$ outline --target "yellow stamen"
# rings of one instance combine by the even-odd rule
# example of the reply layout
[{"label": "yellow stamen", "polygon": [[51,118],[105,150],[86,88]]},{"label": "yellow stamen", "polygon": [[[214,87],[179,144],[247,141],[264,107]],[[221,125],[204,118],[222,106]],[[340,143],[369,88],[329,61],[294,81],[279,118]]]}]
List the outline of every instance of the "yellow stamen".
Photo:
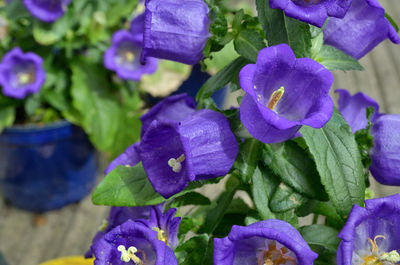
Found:
[{"label": "yellow stamen", "polygon": [[185,160],[185,156],[183,153],[181,156],[176,159],[174,158],[169,159],[168,161],[168,165],[172,168],[173,172],[178,173],[182,170],[182,165],[181,163]]},{"label": "yellow stamen", "polygon": [[153,230],[157,232],[157,239],[164,242],[166,244],[167,244],[168,238],[168,237],[165,232],[166,231],[159,229],[161,228],[155,227],[153,227]]},{"label": "yellow stamen", "polygon": [[27,84],[32,83],[34,80],[34,75],[30,73],[24,73],[22,72],[17,74],[18,81],[19,83],[24,85]]},{"label": "yellow stamen", "polygon": [[135,58],[135,57],[134,53],[130,52],[131,51],[126,51],[124,55],[125,60],[128,62],[132,62]]},{"label": "yellow stamen", "polygon": [[268,103],[267,107],[272,110],[275,108],[282,97],[284,93],[284,88],[283,86],[277,90],[273,92]]},{"label": "yellow stamen", "polygon": [[98,227],[98,230],[104,232],[107,228],[109,224],[107,220],[103,220],[102,224]]}]

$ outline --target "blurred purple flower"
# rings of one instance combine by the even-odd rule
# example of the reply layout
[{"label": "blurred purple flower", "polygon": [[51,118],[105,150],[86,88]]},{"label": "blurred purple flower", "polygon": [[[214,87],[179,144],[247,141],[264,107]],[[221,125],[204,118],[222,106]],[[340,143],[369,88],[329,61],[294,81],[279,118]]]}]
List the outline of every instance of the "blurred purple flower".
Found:
[{"label": "blurred purple flower", "polygon": [[105,233],[106,234],[116,227],[122,224],[128,220],[147,219],[150,217],[150,212],[153,207],[158,209],[159,207],[162,212],[163,206],[159,205],[157,206],[131,207],[113,207],[111,208],[109,216],[107,220],[106,219],[100,228],[99,226],[99,230],[93,239],[91,248],[85,255],[86,258],[90,258],[93,254],[93,250],[92,248],[95,243],[104,237]]},{"label": "blurred purple flower", "polygon": [[366,115],[366,109],[371,106],[374,107],[375,111],[371,119],[373,125],[371,131],[374,146],[370,151],[372,162],[370,169],[372,175],[379,183],[387,185],[400,185],[400,155],[400,115],[396,114],[379,114],[379,106],[377,102],[365,94],[360,92],[352,96],[345,90],[339,89],[335,91],[339,94],[338,106],[341,113],[352,129],[353,133],[361,129],[366,129],[368,122]]},{"label": "blurred purple flower", "polygon": [[393,43],[398,44],[400,43],[400,38],[391,24],[385,17],[385,11],[381,6],[377,0],[354,0],[344,19],[330,18],[324,30],[324,39],[325,43],[335,47],[352,56],[357,59],[361,58],[381,42],[386,39],[389,38]]},{"label": "blurred purple flower", "polygon": [[208,7],[203,0],[146,0],[145,20],[144,43],[142,55],[142,61],[148,60],[147,57],[153,57],[171,60],[191,65],[199,62],[203,57],[203,50],[210,35],[208,30],[210,21],[208,15],[209,11]]},{"label": "blurred purple flower", "polygon": [[367,264],[376,264],[380,265],[399,264],[400,258],[398,251],[400,250],[400,240],[398,236],[400,233],[400,196],[397,194],[389,197],[367,200],[365,202],[365,209],[355,204],[345,225],[337,237],[342,239],[337,252],[337,265]]},{"label": "blurred purple flower", "polygon": [[329,95],[329,90],[333,82],[333,75],[320,64],[309,58],[303,58],[297,59],[289,46],[285,44],[281,44],[264,49],[259,52],[256,64],[248,64],[240,71],[239,78],[240,85],[246,92],[240,107],[240,115],[242,123],[253,137],[265,143],[281,142],[294,137],[302,125],[318,128],[323,127],[331,118],[333,111],[333,102]]},{"label": "blurred purple flower", "polygon": [[112,44],[110,48],[105,52],[104,59],[104,64],[107,69],[111,70],[116,72],[119,77],[123,79],[129,80],[140,81],[142,74],[150,74],[154,73],[157,69],[157,60],[154,58],[149,58],[144,65],[141,64],[140,59],[141,47],[142,43],[139,37],[126,30],[120,30],[115,32],[112,38]]},{"label": "blurred purple flower", "polygon": [[209,110],[200,110],[190,115],[185,119],[180,122],[174,121],[162,121],[154,120],[147,129],[142,139],[140,147],[140,155],[142,160],[143,166],[154,189],[164,197],[168,198],[184,189],[190,181],[217,177],[227,174],[231,168],[238,152],[238,145],[234,135],[231,131],[228,120],[222,114]]},{"label": "blurred purple flower", "polygon": [[23,0],[24,5],[31,14],[38,19],[42,21],[50,23],[55,21],[61,17],[65,12],[68,6],[72,0]]},{"label": "blurred purple flower", "polygon": [[180,217],[174,217],[177,209],[173,208],[168,210],[163,214],[163,210],[158,207],[152,207],[151,210],[149,219],[141,219],[137,221],[142,223],[151,229],[157,232],[157,238],[162,241],[166,243],[171,249],[175,249],[178,244],[178,234],[179,226],[181,219]]},{"label": "blurred purple flower", "polygon": [[266,265],[272,264],[301,265],[312,265],[318,255],[312,251],[300,234],[296,229],[289,224],[281,220],[269,219],[269,220],[257,222],[246,227],[234,225],[226,238],[214,238],[214,265],[239,265],[243,264]]},{"label": "blurred purple flower", "polygon": [[334,92],[339,94],[338,106],[340,112],[346,121],[352,129],[353,133],[361,129],[365,129],[368,125],[368,121],[366,113],[366,109],[369,107],[373,107],[375,111],[372,117],[372,122],[374,122],[379,115],[379,106],[377,102],[373,99],[367,95],[361,92],[354,94],[356,95],[351,96],[347,90],[343,89],[338,89]]},{"label": "blurred purple flower", "polygon": [[94,262],[95,265],[107,265],[111,264],[118,265],[122,265],[127,263],[141,265],[177,265],[177,260],[172,250],[163,242],[157,239],[157,232],[138,222],[129,220],[116,227],[106,234],[99,240],[95,242],[92,248],[96,258]]},{"label": "blurred purple flower", "polygon": [[0,64],[0,84],[3,88],[2,90],[4,95],[19,99],[23,99],[30,93],[37,93],[41,88],[45,80],[45,72],[42,65],[43,61],[41,57],[31,52],[23,53],[20,48],[17,47],[5,54]]},{"label": "blurred purple flower", "polygon": [[275,8],[282,9],[285,13],[285,15],[316,26],[321,28],[328,17],[332,17],[343,18],[345,15],[351,4],[352,0],[269,0],[271,8]]}]

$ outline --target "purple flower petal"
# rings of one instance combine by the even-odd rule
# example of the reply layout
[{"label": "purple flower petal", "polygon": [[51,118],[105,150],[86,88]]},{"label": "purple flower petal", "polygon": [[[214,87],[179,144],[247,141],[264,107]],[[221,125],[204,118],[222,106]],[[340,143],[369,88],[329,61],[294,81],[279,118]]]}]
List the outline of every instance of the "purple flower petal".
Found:
[{"label": "purple flower petal", "polygon": [[217,238],[214,239],[214,264],[223,265],[258,264],[275,264],[279,260],[283,260],[287,262],[278,264],[288,264],[311,265],[318,255],[312,251],[296,229],[286,222],[279,220],[270,219],[268,220],[255,223],[246,227],[234,225],[227,237],[221,239]]},{"label": "purple flower petal", "polygon": [[385,185],[393,185],[400,186],[400,115],[390,114],[392,115],[386,114],[387,115],[382,115],[377,119],[373,125],[371,133],[374,139],[374,145],[370,153],[372,161],[372,164],[370,168],[371,173],[378,182]]},{"label": "purple flower petal", "polygon": [[331,18],[324,29],[324,37],[325,43],[333,46],[352,56],[357,59],[361,58],[381,42],[386,39],[389,38],[393,43],[398,44],[400,43],[400,38],[391,24],[385,17],[385,11],[380,5],[377,0],[354,0],[345,17],[341,19],[335,18]]},{"label": "purple flower petal", "polygon": [[[240,109],[241,121],[252,136],[261,141],[267,143],[280,142],[292,138],[303,124],[316,128],[320,128],[328,122],[333,112],[333,103],[329,95],[329,90],[333,82],[333,76],[328,70],[318,63],[308,58],[296,59],[292,51],[288,45],[283,44],[267,48],[260,51],[255,65],[246,65],[239,74],[240,86],[247,92],[243,99]],[[284,93],[272,108],[268,105],[272,102],[273,94],[284,88]]]},{"label": "purple flower petal", "polygon": [[38,19],[42,21],[50,23],[55,21],[63,15],[71,1],[72,0],[23,0],[24,5],[31,14]]},{"label": "purple flower petal", "polygon": [[[338,249],[337,264],[342,265],[363,264],[366,259],[372,262],[378,260],[384,252],[389,252],[395,250],[400,251],[400,240],[397,235],[400,233],[400,196],[397,194],[395,195],[383,198],[368,200],[365,201],[365,208],[355,205],[352,210],[346,223],[342,230],[338,235],[342,240]],[[374,243],[377,249],[371,251]]]},{"label": "purple flower petal", "polygon": [[157,60],[153,58],[149,58],[143,66],[140,61],[141,46],[142,44],[139,38],[128,31],[124,30],[120,30],[115,32],[112,39],[112,46],[105,52],[104,59],[104,64],[107,69],[115,71],[120,78],[130,80],[139,81],[143,74],[150,74],[154,73],[157,69]]},{"label": "purple flower petal", "polygon": [[44,60],[33,52],[28,52],[24,54],[20,48],[16,47],[4,56],[0,64],[0,84],[3,88],[2,90],[4,95],[19,99],[24,99],[28,94],[39,92],[45,80],[45,72],[42,65]]},{"label": "purple flower petal", "polygon": [[366,116],[366,109],[369,107],[373,107],[375,110],[371,120],[373,123],[379,115],[379,107],[378,103],[367,95],[361,92],[354,94],[356,95],[351,96],[347,90],[342,89],[338,89],[334,92],[339,93],[338,108],[340,112],[346,121],[352,129],[353,133],[361,129],[365,129],[368,124],[368,120]]},{"label": "purple flower petal", "polygon": [[171,60],[187,64],[197,64],[203,57],[203,50],[210,35],[208,31],[209,24],[208,7],[202,0],[146,0],[145,20],[144,45],[142,59],[147,61],[147,57],[153,57]]},{"label": "purple flower petal", "polygon": [[191,114],[195,112],[195,104],[193,99],[185,94],[179,94],[177,95],[168,97],[163,100],[151,108],[147,113],[143,115],[140,119],[142,123],[142,136],[147,129],[150,124],[155,120],[161,121],[165,120],[170,121],[181,121]]},{"label": "purple flower petal", "polygon": [[269,0],[271,8],[275,8],[282,9],[285,13],[285,15],[316,26],[321,28],[328,17],[334,17],[343,18],[350,6],[352,0]]}]

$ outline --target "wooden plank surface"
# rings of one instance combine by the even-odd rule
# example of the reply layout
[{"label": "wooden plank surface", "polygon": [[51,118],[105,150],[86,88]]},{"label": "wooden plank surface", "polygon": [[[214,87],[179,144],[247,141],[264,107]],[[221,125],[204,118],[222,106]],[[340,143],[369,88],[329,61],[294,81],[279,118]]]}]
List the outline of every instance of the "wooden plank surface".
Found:
[{"label": "wooden plank surface", "polygon": [[[90,197],[86,197],[81,203],[68,206],[63,209],[44,214],[45,223],[40,226],[34,226],[34,214],[7,206],[0,199],[0,249],[9,265],[36,265],[44,261],[62,256],[75,255],[82,255],[88,248],[92,239],[103,219],[107,216],[109,208],[91,205]],[[333,90],[337,88],[346,88],[352,92],[363,91],[377,100],[381,107],[381,111],[391,113],[400,113],[400,46],[393,45],[390,41],[386,41],[360,61],[366,70],[359,72],[346,72],[336,71]],[[396,0],[382,0],[381,3],[396,21],[400,21],[400,6]],[[378,196],[400,192],[399,187],[385,187],[372,182]]]}]

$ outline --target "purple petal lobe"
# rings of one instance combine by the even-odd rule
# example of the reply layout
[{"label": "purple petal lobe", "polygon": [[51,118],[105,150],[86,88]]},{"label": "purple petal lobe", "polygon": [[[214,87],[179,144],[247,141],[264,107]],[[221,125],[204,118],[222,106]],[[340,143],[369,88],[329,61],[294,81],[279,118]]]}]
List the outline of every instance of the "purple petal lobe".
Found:
[{"label": "purple petal lobe", "polygon": [[38,19],[42,21],[50,23],[55,21],[61,17],[64,13],[72,0],[23,0],[24,5],[31,14]]},{"label": "purple petal lobe", "polygon": [[380,5],[377,0],[353,0],[352,5],[343,19],[335,18],[331,18],[324,29],[324,39],[325,43],[333,46],[341,50],[357,59],[361,58],[388,37],[393,43],[400,44],[400,38],[391,24],[385,17],[385,11]]},{"label": "purple petal lobe", "polygon": [[138,152],[138,148],[140,144],[141,143],[136,143],[131,146],[130,146],[120,155],[111,162],[106,169],[104,173],[106,175],[119,165],[128,166],[134,166],[140,162],[140,157]]},{"label": "purple petal lobe", "polygon": [[144,48],[143,49],[142,57],[145,61],[149,57],[153,57],[171,60],[187,64],[197,64],[203,57],[203,50],[207,40],[210,36],[208,29],[210,23],[208,15],[209,11],[208,6],[201,0],[147,0],[145,14]]},{"label": "purple petal lobe", "polygon": [[400,114],[386,114],[379,117],[373,125],[371,133],[374,139],[374,145],[370,153],[372,161],[372,164],[370,168],[371,173],[378,182],[385,185],[393,185],[400,186]]}]

